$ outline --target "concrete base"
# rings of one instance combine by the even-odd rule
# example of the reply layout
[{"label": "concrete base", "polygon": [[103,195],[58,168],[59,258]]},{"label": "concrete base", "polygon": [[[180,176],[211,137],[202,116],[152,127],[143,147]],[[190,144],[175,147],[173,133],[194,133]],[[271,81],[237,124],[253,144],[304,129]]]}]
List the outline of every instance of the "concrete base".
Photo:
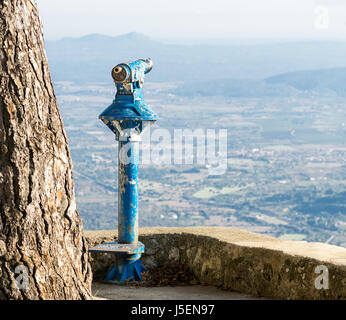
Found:
[{"label": "concrete base", "polygon": [[110,300],[256,300],[258,299],[245,294],[237,293],[218,289],[212,286],[188,286],[166,287],[153,287],[149,288],[145,287],[139,287],[123,286],[115,287],[111,285],[107,285],[100,283],[94,283],[92,289],[95,299]]}]

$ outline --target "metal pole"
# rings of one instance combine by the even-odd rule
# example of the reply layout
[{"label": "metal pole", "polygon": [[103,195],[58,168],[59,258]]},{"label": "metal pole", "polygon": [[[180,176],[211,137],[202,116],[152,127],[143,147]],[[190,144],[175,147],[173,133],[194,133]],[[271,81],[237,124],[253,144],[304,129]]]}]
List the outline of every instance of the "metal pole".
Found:
[{"label": "metal pole", "polygon": [[119,243],[125,244],[128,243],[138,243],[138,180],[139,158],[139,142],[135,141],[136,142],[119,141],[119,161],[118,184],[118,235]]}]

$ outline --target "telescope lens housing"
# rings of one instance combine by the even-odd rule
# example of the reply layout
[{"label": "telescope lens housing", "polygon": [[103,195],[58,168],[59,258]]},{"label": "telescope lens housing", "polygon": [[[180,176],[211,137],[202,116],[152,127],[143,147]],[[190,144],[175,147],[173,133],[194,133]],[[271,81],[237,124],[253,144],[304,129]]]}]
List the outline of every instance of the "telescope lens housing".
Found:
[{"label": "telescope lens housing", "polygon": [[129,76],[128,72],[124,66],[119,65],[115,67],[114,67],[112,71],[112,76],[114,80],[114,81],[118,82],[122,82],[126,81]]}]

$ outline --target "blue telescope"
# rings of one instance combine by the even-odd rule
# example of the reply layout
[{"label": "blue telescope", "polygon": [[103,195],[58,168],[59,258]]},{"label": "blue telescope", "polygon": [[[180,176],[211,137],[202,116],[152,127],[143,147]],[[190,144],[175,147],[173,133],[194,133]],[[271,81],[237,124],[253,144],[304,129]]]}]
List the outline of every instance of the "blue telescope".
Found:
[{"label": "blue telescope", "polygon": [[141,255],[144,251],[144,245],[138,241],[138,193],[139,145],[141,138],[141,134],[146,127],[151,125],[158,120],[158,116],[154,112],[145,102],[143,98],[142,91],[145,75],[151,71],[153,66],[151,59],[140,59],[126,63],[122,63],[113,68],[112,74],[117,90],[116,96],[113,102],[99,117],[110,129],[114,133],[119,145],[118,188],[118,241],[100,245],[89,250],[91,252],[102,252],[115,254],[116,262],[114,266],[106,277],[104,282],[119,284],[123,284],[129,281],[142,281],[141,273],[145,271],[141,261]]}]

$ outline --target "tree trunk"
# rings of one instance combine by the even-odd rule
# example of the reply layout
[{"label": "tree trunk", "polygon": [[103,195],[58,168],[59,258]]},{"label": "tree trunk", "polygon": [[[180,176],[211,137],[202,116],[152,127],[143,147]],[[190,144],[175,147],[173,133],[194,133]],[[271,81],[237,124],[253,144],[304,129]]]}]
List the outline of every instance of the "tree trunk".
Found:
[{"label": "tree trunk", "polygon": [[0,299],[91,299],[91,270],[88,260],[87,245],[82,233],[81,219],[77,211],[72,178],[72,164],[67,140],[51,82],[45,51],[41,24],[35,0],[0,0],[0,192]]}]

